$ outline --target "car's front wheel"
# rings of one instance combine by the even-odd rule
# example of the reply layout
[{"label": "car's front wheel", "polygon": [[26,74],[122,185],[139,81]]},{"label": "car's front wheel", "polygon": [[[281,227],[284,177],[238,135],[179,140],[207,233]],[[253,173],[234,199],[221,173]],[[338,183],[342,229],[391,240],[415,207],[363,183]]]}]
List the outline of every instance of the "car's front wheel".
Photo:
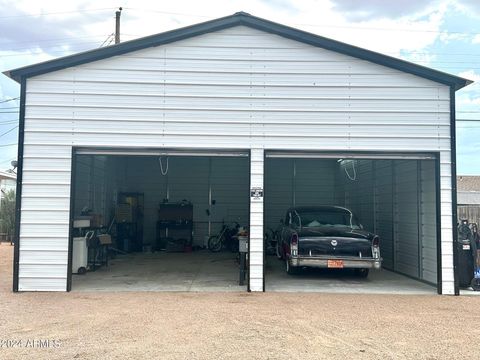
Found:
[{"label": "car's front wheel", "polygon": [[355,269],[355,275],[360,278],[367,278],[369,274],[369,269],[361,268],[363,269]]}]

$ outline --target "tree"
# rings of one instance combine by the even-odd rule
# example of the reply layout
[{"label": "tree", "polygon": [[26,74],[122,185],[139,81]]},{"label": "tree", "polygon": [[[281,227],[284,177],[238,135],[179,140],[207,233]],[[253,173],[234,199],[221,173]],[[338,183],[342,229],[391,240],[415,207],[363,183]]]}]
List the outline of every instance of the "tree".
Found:
[{"label": "tree", "polygon": [[4,196],[1,200],[0,207],[0,220],[2,231],[6,233],[12,243],[13,239],[15,226],[15,190],[8,190],[10,191],[4,192]]}]

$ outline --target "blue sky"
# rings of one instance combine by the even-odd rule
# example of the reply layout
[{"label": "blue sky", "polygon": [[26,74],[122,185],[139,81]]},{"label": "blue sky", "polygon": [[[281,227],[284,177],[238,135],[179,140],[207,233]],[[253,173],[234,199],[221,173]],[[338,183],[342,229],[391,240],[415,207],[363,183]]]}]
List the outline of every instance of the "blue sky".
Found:
[{"label": "blue sky", "polygon": [[[7,70],[98,47],[111,41],[114,28],[114,12],[118,6],[123,6],[122,19],[122,40],[128,40],[196,23],[242,11],[304,30],[427,66],[476,81],[477,82],[457,92],[457,119],[471,121],[457,121],[457,143],[458,175],[480,175],[480,39],[480,0],[407,0],[397,1],[375,0],[226,0],[204,1],[178,0],[169,2],[149,0],[101,1],[10,1],[0,0],[0,71]],[[0,170],[8,169],[10,161],[16,158],[19,85],[0,73]]]}]

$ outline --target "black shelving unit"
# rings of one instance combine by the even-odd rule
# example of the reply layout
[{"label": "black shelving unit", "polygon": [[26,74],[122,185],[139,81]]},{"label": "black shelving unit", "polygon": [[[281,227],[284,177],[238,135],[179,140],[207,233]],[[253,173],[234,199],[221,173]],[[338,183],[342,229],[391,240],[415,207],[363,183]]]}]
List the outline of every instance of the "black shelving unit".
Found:
[{"label": "black shelving unit", "polygon": [[144,198],[144,193],[123,192],[118,194],[117,207],[124,205],[128,205],[129,211],[126,213],[124,219],[116,214],[116,228],[117,248],[126,252],[141,252],[143,245],[143,220]]},{"label": "black shelving unit", "polygon": [[157,233],[156,250],[177,251],[184,251],[186,246],[191,246],[193,241],[193,205],[189,202],[184,202],[177,203],[164,203],[160,204],[158,214],[158,220],[156,226]]}]

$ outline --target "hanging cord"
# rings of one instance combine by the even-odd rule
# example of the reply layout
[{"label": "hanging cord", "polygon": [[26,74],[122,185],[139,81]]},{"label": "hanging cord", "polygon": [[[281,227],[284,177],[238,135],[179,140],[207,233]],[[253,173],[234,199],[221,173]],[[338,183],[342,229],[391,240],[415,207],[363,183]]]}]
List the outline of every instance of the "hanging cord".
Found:
[{"label": "hanging cord", "polygon": [[355,160],[351,160],[353,171],[353,177],[351,176],[350,175],[347,169],[347,167],[346,165],[344,169],[347,176],[351,181],[355,181],[357,176],[355,166]]},{"label": "hanging cord", "polygon": [[166,164],[165,171],[163,168],[162,159],[163,158],[159,157],[159,161],[161,173],[163,176],[167,175],[169,167],[169,159],[170,158],[166,157]]}]

